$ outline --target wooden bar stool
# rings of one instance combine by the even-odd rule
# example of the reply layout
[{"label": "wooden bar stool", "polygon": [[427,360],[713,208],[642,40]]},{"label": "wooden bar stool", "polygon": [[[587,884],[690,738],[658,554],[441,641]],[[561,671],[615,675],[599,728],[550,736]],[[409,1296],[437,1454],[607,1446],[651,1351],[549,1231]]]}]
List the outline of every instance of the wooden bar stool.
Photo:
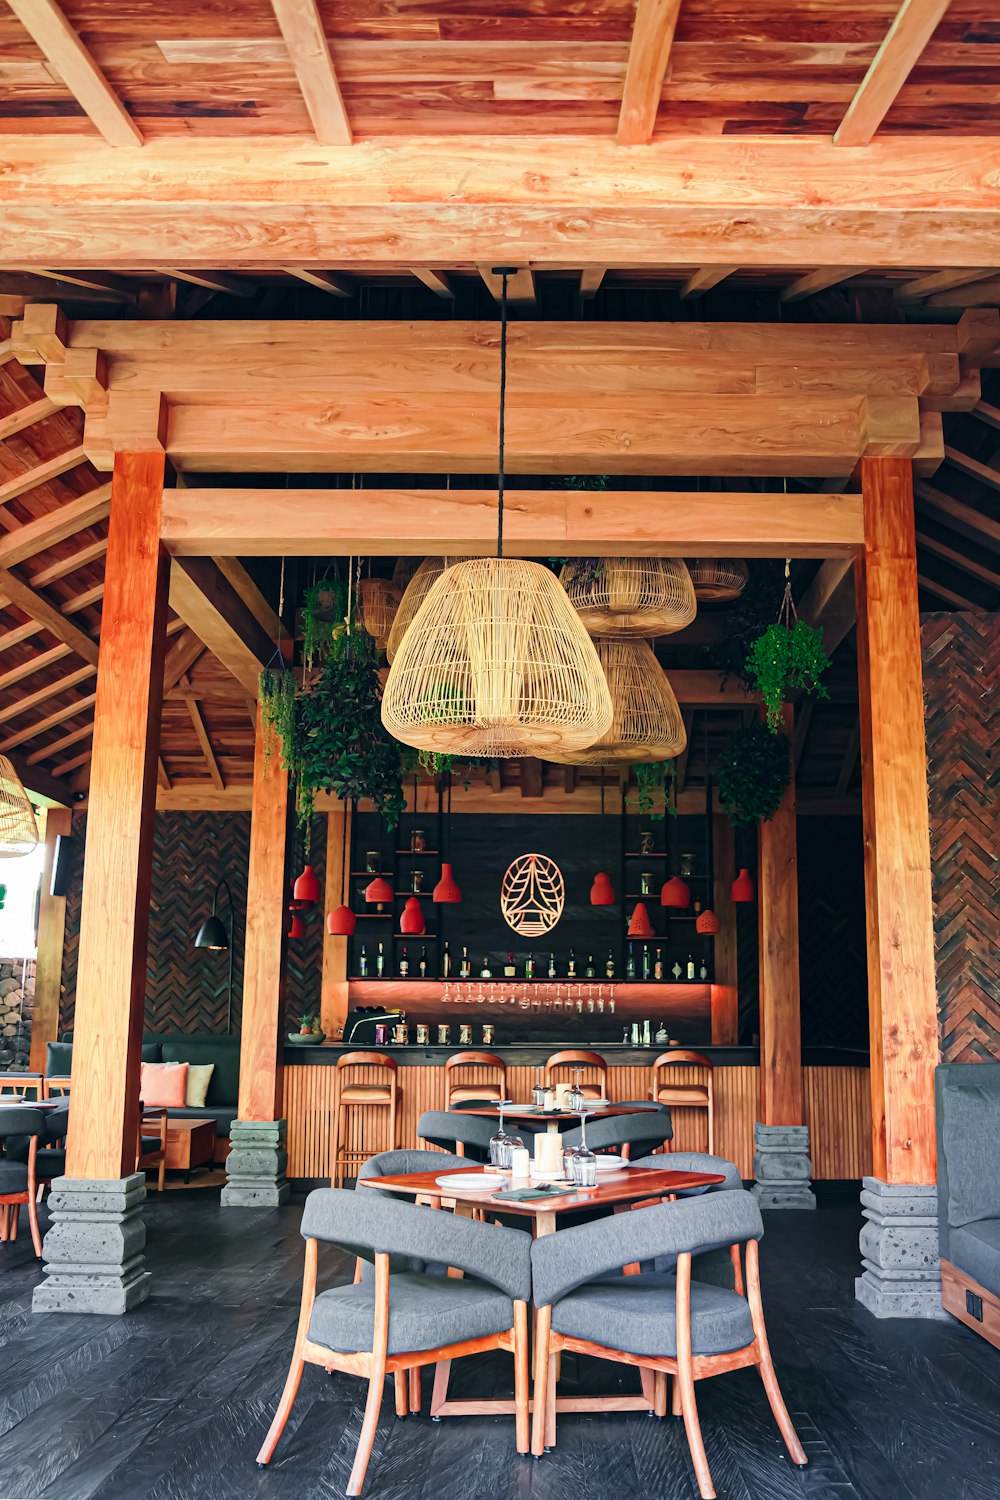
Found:
[{"label": "wooden bar stool", "polygon": [[[703,1054],[693,1050],[675,1049],[661,1054],[652,1064],[652,1084],[649,1097],[656,1102],[668,1106],[672,1112],[676,1108],[698,1109],[707,1111],[708,1133],[708,1153],[714,1155],[714,1125],[713,1062]],[[703,1070],[703,1081],[680,1083],[667,1081],[666,1070],[677,1065],[693,1066]],[[664,1151],[670,1152],[673,1141],[666,1141]]]},{"label": "wooden bar stool", "polygon": [[[336,1066],[331,1145],[331,1186],[342,1187],[349,1166],[357,1166],[369,1156],[381,1151],[395,1149],[397,1145],[397,1108],[399,1095],[396,1060],[378,1052],[348,1052],[338,1059]],[[364,1127],[362,1118],[358,1118],[356,1136],[352,1112],[388,1108],[388,1139],[376,1145],[361,1146],[351,1144],[352,1139],[360,1141]],[[382,1076],[371,1082],[345,1081],[346,1070],[362,1067],[378,1069]]]},{"label": "wooden bar stool", "polygon": [[585,1067],[598,1071],[600,1083],[582,1083],[582,1091],[587,1098],[607,1098],[607,1063],[601,1055],[589,1050],[568,1049],[551,1055],[545,1064],[544,1079],[546,1087],[555,1087],[555,1072],[565,1068]]},{"label": "wooden bar stool", "polygon": [[[498,1101],[506,1097],[506,1065],[503,1059],[493,1053],[482,1051],[463,1051],[450,1056],[445,1063],[446,1083],[446,1107],[474,1100]],[[461,1082],[456,1080],[454,1076],[457,1070],[471,1067],[488,1068],[497,1075],[497,1082],[476,1083],[471,1081]]]}]

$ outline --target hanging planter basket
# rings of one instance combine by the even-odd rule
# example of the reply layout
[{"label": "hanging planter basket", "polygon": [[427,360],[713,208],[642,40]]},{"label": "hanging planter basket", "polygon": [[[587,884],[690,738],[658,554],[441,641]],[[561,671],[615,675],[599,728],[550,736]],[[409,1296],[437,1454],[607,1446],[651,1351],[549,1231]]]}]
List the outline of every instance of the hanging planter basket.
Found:
[{"label": "hanging planter basket", "polygon": [[591,635],[654,637],[679,631],[694,620],[697,608],[693,584],[686,564],[680,559],[638,557],[624,557],[599,560],[571,559],[561,568],[560,577],[571,603]]},{"label": "hanging planter basket", "polygon": [[366,632],[371,636],[378,650],[385,650],[393,623],[399,608],[403,591],[393,582],[380,578],[367,578],[360,581],[359,588],[361,621]]},{"label": "hanging planter basket", "polygon": [[604,638],[594,642],[611,696],[614,716],[610,729],[598,742],[582,751],[553,753],[548,758],[558,763],[582,765],[654,763],[671,759],[682,753],[687,741],[683,718],[672,688],[647,641],[627,638]]},{"label": "hanging planter basket", "polygon": [[389,632],[385,649],[388,661],[393,662],[407,631],[434,584],[448,567],[463,560],[459,557],[428,557],[419,564],[405,588]]},{"label": "hanging planter basket", "polygon": [[35,849],[39,841],[37,825],[32,808],[22,783],[10,760],[5,756],[0,755],[0,857],[15,857],[29,854]]},{"label": "hanging planter basket", "polygon": [[749,577],[749,570],[746,562],[739,559],[700,559],[689,560],[688,566],[696,598],[699,603],[717,603],[731,601],[739,597],[745,588]]}]

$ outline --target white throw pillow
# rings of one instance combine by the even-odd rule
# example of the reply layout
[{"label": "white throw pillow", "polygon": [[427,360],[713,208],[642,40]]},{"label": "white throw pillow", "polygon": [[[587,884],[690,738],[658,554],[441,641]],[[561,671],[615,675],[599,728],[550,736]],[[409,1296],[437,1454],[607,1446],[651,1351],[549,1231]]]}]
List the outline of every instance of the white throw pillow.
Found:
[{"label": "white throw pillow", "polygon": [[188,1070],[185,1107],[205,1107],[207,1090],[215,1065],[211,1064],[198,1065],[190,1064]]}]

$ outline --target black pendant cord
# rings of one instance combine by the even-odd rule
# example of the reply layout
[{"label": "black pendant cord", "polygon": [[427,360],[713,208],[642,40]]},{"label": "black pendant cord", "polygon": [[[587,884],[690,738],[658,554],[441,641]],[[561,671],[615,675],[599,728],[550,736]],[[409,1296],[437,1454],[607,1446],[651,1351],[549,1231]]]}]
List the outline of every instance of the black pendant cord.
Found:
[{"label": "black pendant cord", "polygon": [[499,271],[501,278],[501,337],[500,360],[499,425],[498,498],[498,518],[497,555],[498,559],[503,558],[503,526],[505,471],[505,411],[507,364],[507,303],[509,270],[504,268]]}]

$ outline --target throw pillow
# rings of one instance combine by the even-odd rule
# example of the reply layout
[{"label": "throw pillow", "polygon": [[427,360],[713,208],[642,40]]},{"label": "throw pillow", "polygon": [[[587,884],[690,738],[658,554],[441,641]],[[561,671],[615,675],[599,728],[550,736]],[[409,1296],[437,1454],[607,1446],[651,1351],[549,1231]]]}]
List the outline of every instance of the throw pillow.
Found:
[{"label": "throw pillow", "polygon": [[205,1108],[206,1103],[206,1096],[210,1080],[214,1071],[215,1065],[211,1064],[187,1064],[188,1070],[185,1104],[189,1107]]},{"label": "throw pillow", "polygon": [[187,1063],[175,1064],[142,1062],[141,1067],[140,1095],[144,1106],[183,1107],[186,1101],[188,1067]]}]

